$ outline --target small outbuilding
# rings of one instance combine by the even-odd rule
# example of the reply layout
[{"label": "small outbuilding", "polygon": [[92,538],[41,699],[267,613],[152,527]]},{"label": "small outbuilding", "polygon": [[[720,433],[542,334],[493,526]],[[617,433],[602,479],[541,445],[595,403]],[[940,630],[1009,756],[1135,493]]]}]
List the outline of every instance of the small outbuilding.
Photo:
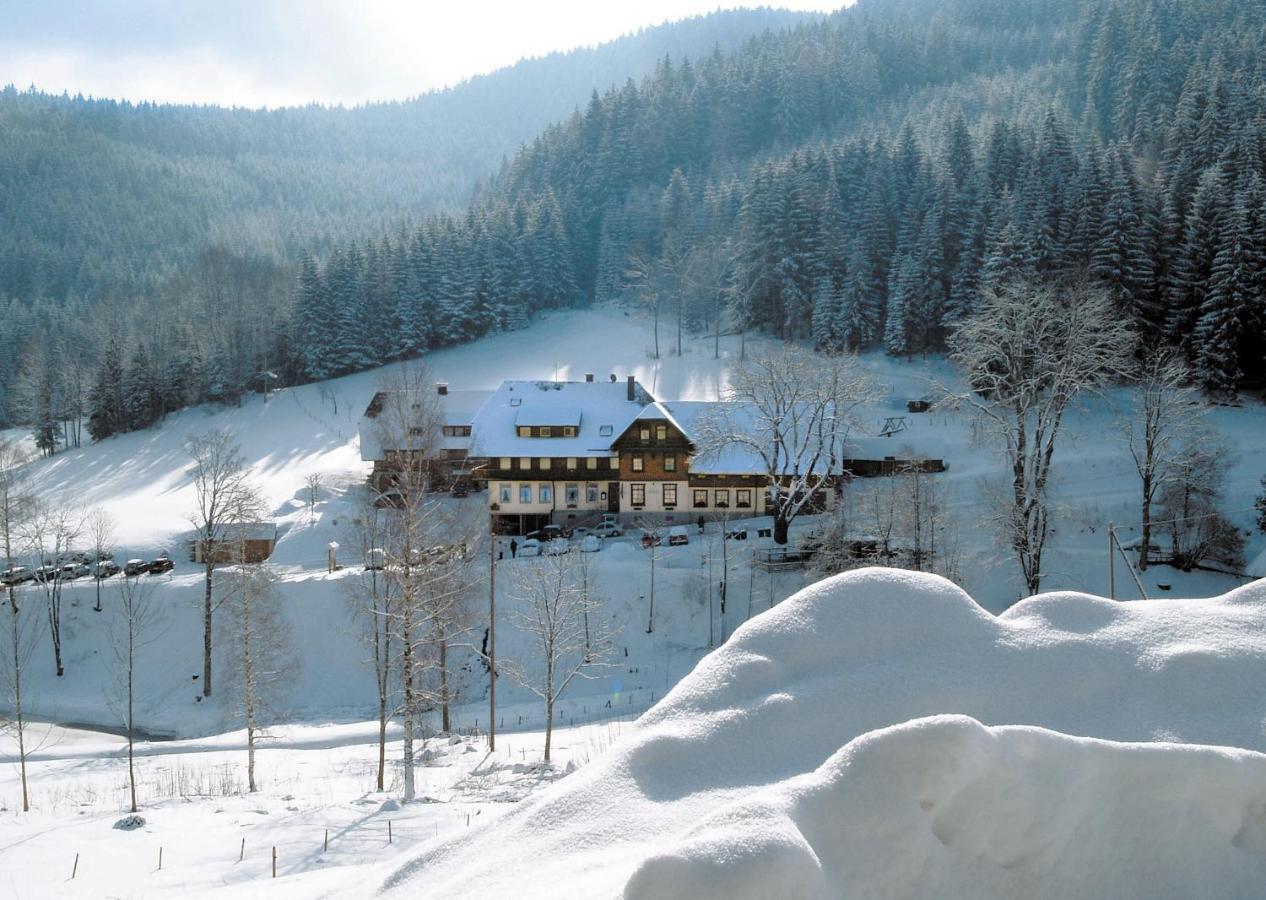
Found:
[{"label": "small outbuilding", "polygon": [[204,539],[200,531],[189,533],[186,538],[190,561],[196,563],[204,563],[209,556],[215,563],[260,563],[271,557],[276,545],[278,531],[276,522],[248,522],[222,525],[215,529],[215,534],[209,541]]}]

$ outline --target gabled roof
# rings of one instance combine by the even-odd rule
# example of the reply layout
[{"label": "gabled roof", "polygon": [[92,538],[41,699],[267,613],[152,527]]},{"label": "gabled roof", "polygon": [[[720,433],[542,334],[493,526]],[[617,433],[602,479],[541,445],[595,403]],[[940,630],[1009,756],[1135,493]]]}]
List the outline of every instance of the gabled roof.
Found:
[{"label": "gabled roof", "polygon": [[[276,540],[278,528],[275,521],[261,521],[218,525],[214,530],[212,539],[218,541],[227,539],[232,541],[241,540]],[[203,540],[203,529],[196,529],[185,533],[184,538],[187,542]]]},{"label": "gabled roof", "polygon": [[[443,425],[471,425],[477,412],[495,392],[485,390],[449,390],[444,394],[427,395],[438,403]],[[374,394],[361,419],[359,425],[361,459],[367,461],[378,459],[383,456],[382,429],[376,422],[386,403],[388,392],[379,391]],[[467,449],[472,438],[437,435],[440,449]]]},{"label": "gabled roof", "polygon": [[637,420],[666,420],[685,436],[689,438],[690,436],[686,429],[680,424],[666,405],[659,401],[654,401],[646,406],[638,416]]},{"label": "gabled roof", "polygon": [[[596,456],[609,454],[614,441],[653,399],[640,385],[634,384],[634,401],[629,401],[627,382],[506,381],[475,416],[473,452],[479,456],[500,457],[551,456]],[[555,425],[572,424],[578,429],[575,437],[518,437],[518,425]]]}]

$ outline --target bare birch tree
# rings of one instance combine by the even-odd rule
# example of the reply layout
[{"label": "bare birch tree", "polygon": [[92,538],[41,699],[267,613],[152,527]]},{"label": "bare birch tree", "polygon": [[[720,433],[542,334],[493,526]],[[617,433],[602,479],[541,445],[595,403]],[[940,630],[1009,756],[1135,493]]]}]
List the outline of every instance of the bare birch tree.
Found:
[{"label": "bare birch tree", "polygon": [[93,562],[92,575],[95,581],[96,591],[96,603],[93,610],[101,613],[101,580],[99,566],[104,556],[112,551],[115,538],[115,520],[102,507],[94,507],[88,512],[84,525],[88,540],[93,549]]},{"label": "bare birch tree", "polygon": [[234,522],[234,511],[243,509],[243,495],[251,493],[248,467],[232,437],[224,431],[213,430],[193,437],[185,447],[193,462],[190,473],[195,490],[195,508],[189,517],[200,549],[204,574],[203,619],[203,697],[212,696],[213,656],[214,569],[217,564],[217,542],[224,540],[224,530]]},{"label": "bare birch tree", "polygon": [[397,711],[403,722],[404,801],[415,797],[414,749],[422,714],[429,708],[440,708],[442,729],[448,730],[451,688],[448,652],[470,628],[465,602],[471,587],[470,567],[473,526],[446,497],[432,493],[432,470],[440,450],[442,410],[426,368],[420,362],[398,367],[383,383],[384,400],[376,418],[381,444],[392,467],[392,483],[378,500],[390,506],[385,537],[386,574],[394,593],[390,638],[396,648],[400,677],[400,701]]},{"label": "bare birch tree", "polygon": [[234,614],[229,621],[231,632],[230,649],[233,659],[233,669],[230,681],[246,732],[248,792],[255,792],[258,788],[256,773],[256,753],[259,742],[267,736],[267,721],[275,706],[280,689],[292,666],[288,628],[282,614],[276,589],[276,575],[268,564],[239,563],[226,570],[225,584],[228,601]]},{"label": "bare birch tree", "polygon": [[596,670],[606,667],[614,631],[601,616],[601,606],[589,597],[581,587],[577,565],[570,553],[527,560],[516,568],[508,618],[514,626],[528,637],[531,656],[510,661],[505,669],[516,682],[543,700],[546,707],[546,730],[544,761],[550,763],[555,705],[574,680],[595,677]]},{"label": "bare birch tree", "polygon": [[1001,522],[1005,543],[1016,555],[1026,589],[1031,595],[1040,589],[1043,553],[1050,530],[1049,480],[1055,451],[1066,411],[1080,396],[1096,393],[1115,380],[1128,376],[1134,337],[1127,322],[1105,290],[1078,285],[1066,288],[1012,281],[983,291],[975,311],[950,338],[951,357],[964,371],[972,389],[953,398],[979,415],[985,431],[1001,445],[1010,470],[1009,496]]},{"label": "bare birch tree", "polygon": [[130,812],[136,813],[138,809],[135,769],[135,699],[139,665],[139,650],[160,636],[154,630],[159,620],[149,585],[141,580],[133,578],[119,580],[120,599],[119,606],[111,618],[110,630],[116,662],[116,680],[119,694],[118,711],[126,729]]},{"label": "bare birch tree", "polygon": [[65,673],[62,651],[62,617],[63,581],[60,566],[69,558],[72,546],[81,533],[82,521],[74,511],[67,506],[37,499],[31,505],[31,512],[26,522],[27,540],[28,546],[39,558],[42,564],[36,580],[44,594],[50,639],[54,656],[56,675],[61,678]]},{"label": "bare birch tree", "polygon": [[1201,429],[1201,422],[1207,410],[1198,391],[1191,386],[1191,373],[1181,356],[1171,349],[1162,347],[1150,352],[1137,369],[1132,409],[1121,425],[1130,454],[1141,481],[1141,542],[1139,546],[1139,570],[1147,570],[1152,542],[1152,506],[1167,486],[1181,472],[1181,462],[1187,451],[1186,445]]},{"label": "bare birch tree", "polygon": [[734,446],[759,460],[768,485],[768,512],[774,519],[774,538],[777,544],[787,544],[790,525],[801,512],[815,507],[836,484],[856,409],[869,393],[870,384],[852,354],[827,355],[784,344],[745,361],[734,370],[730,384],[713,414],[701,417],[696,436],[697,457],[705,459]]},{"label": "bare birch tree", "polygon": [[378,720],[378,751],[376,785],[378,791],[385,791],[387,729],[393,712],[393,675],[396,664],[396,646],[393,642],[394,624],[397,613],[396,594],[397,580],[388,577],[385,570],[386,552],[384,545],[387,534],[386,512],[374,502],[373,495],[367,491],[361,514],[355,526],[356,537],[366,564],[362,576],[345,580],[353,613],[362,623],[364,640],[370,651],[369,661],[374,671]]},{"label": "bare birch tree", "polygon": [[[13,577],[6,577],[4,586],[6,595],[7,643],[3,670],[5,674],[3,681],[11,711],[7,720],[0,720],[0,725],[14,734],[18,748],[18,763],[23,812],[30,812],[26,764],[28,752],[23,690],[23,673],[33,651],[34,629],[19,603]],[[29,460],[19,446],[0,438],[0,539],[3,543],[4,571],[10,573],[16,562],[19,536],[30,510],[30,500],[23,490],[22,469]]]}]

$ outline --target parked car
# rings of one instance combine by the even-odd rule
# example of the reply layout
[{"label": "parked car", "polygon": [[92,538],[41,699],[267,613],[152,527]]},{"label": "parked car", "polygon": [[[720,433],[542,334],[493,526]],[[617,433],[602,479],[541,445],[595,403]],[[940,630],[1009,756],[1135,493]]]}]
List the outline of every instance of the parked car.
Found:
[{"label": "parked car", "polygon": [[562,527],[558,525],[551,524],[543,526],[539,531],[541,541],[550,541],[564,536],[564,531]]},{"label": "parked car", "polygon": [[149,563],[142,559],[133,558],[126,561],[123,571],[125,577],[133,577],[146,572],[149,570]]},{"label": "parked car", "polygon": [[366,553],[365,571],[380,571],[385,569],[386,559],[386,552],[381,548],[369,548]]},{"label": "parked car", "polygon": [[548,541],[542,546],[541,551],[544,555],[555,556],[562,555],[570,552],[571,545],[567,538],[557,537]]},{"label": "parked car", "polygon": [[598,527],[593,530],[593,534],[603,538],[622,536],[623,531],[618,523],[604,520]]},{"label": "parked car", "polygon": [[660,546],[662,542],[662,536],[656,531],[647,529],[642,531],[641,544],[643,548],[648,548],[654,546]]},{"label": "parked car", "polygon": [[94,574],[97,579],[102,579],[111,577],[117,574],[121,571],[120,566],[111,559],[99,561],[94,568]]},{"label": "parked car", "polygon": [[537,538],[527,537],[520,545],[518,551],[518,556],[523,557],[532,557],[541,555],[541,543]]},{"label": "parked car", "polygon": [[572,529],[570,534],[570,538],[576,541],[582,541],[585,537],[593,534],[593,529],[582,526]]},{"label": "parked car", "polygon": [[591,534],[587,534],[582,537],[579,544],[579,550],[582,552],[597,552],[601,550],[601,541],[598,536]]},{"label": "parked car", "polygon": [[468,488],[465,482],[459,480],[454,482],[451,489],[451,495],[456,498],[465,498],[468,494]]},{"label": "parked car", "polygon": [[72,580],[89,575],[90,571],[88,565],[81,562],[70,562],[65,564],[61,567],[60,576],[63,580]]},{"label": "parked car", "polygon": [[0,573],[0,584],[4,584],[5,586],[21,584],[30,581],[34,578],[34,573],[26,567],[22,566],[13,566]]},{"label": "parked car", "polygon": [[726,540],[732,540],[745,541],[748,537],[748,532],[745,526],[741,528],[734,528],[726,532],[725,537]]},{"label": "parked car", "polygon": [[174,570],[174,562],[166,555],[162,555],[149,563],[148,568],[149,575],[162,574]]},{"label": "parked car", "polygon": [[46,563],[34,570],[33,577],[35,581],[42,583],[55,580],[60,576],[60,568],[52,563]]},{"label": "parked car", "polygon": [[668,534],[668,545],[673,546],[685,545],[689,544],[689,535],[685,526],[676,525],[670,528]]}]

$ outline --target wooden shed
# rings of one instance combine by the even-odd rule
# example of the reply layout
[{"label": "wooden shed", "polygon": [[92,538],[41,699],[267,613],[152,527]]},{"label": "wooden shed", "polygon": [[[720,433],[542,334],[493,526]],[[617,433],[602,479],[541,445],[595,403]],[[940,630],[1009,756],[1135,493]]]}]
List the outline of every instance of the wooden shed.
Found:
[{"label": "wooden shed", "polygon": [[261,563],[270,557],[275,548],[277,539],[277,526],[275,522],[250,522],[230,524],[218,527],[211,540],[204,540],[200,532],[190,533],[187,538],[190,561],[196,563],[204,563],[209,555],[215,563]]}]

